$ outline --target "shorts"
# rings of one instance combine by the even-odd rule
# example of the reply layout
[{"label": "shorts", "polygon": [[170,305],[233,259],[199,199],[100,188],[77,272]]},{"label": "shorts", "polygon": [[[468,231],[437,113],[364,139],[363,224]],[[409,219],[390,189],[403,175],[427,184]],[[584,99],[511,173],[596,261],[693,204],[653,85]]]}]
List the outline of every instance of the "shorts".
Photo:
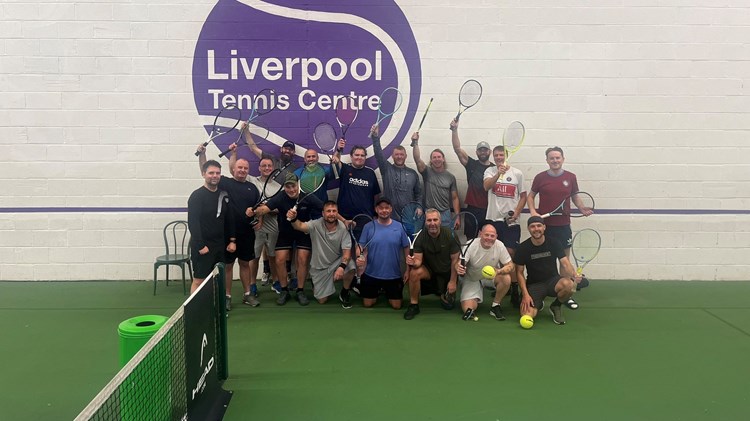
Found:
[{"label": "shorts", "polygon": [[424,267],[430,275],[430,279],[422,279],[420,289],[422,295],[427,295],[431,294],[440,295],[444,294],[447,290],[447,285],[450,280],[450,272],[444,273],[434,272],[424,265]]},{"label": "shorts", "polygon": [[[319,269],[310,267],[310,275],[312,279],[313,287],[313,294],[316,299],[320,299],[331,296],[335,293],[335,289],[333,277],[340,264],[338,259],[327,268]],[[345,273],[351,270],[355,270],[356,266],[353,260],[350,261],[347,267],[344,271]]]},{"label": "shorts", "polygon": [[360,279],[360,283],[359,287],[360,291],[360,297],[368,299],[377,299],[381,289],[385,291],[386,296],[388,300],[399,300],[403,299],[403,290],[404,284],[402,278],[390,279],[382,279],[374,278],[366,274],[363,274]]},{"label": "shorts", "polygon": [[557,297],[557,293],[555,291],[555,287],[562,277],[558,275],[553,277],[546,281],[529,284],[527,284],[527,289],[533,301],[534,305],[537,309],[540,308],[545,297]]},{"label": "shorts", "polygon": [[311,239],[309,235],[297,230],[291,233],[284,233],[280,232],[276,242],[275,250],[290,250],[294,248],[307,250],[311,250]]},{"label": "shorts", "polygon": [[563,226],[546,226],[545,231],[545,236],[552,238],[554,238],[563,245],[566,250],[572,246],[572,233],[570,225],[565,225]]},{"label": "shorts", "polygon": [[203,256],[199,254],[198,250],[191,250],[191,258],[194,278],[199,279],[205,279],[212,271],[216,264],[221,263],[224,259],[225,251],[225,247],[218,245],[213,246],[209,244],[209,252]]},{"label": "shorts", "polygon": [[255,259],[254,245],[255,237],[252,233],[248,234],[246,233],[237,236],[235,244],[236,248],[235,252],[225,252],[224,263],[229,264],[233,264],[236,259],[247,262]]},{"label": "shorts", "polygon": [[262,255],[262,251],[265,246],[267,256],[271,257],[275,256],[275,249],[278,237],[278,232],[271,233],[257,232],[255,234],[254,253],[256,258],[258,258]]},{"label": "shorts", "polygon": [[521,233],[521,229],[520,225],[508,226],[505,221],[491,221],[492,224],[495,228],[499,238],[506,248],[516,250],[520,242]]},{"label": "shorts", "polygon": [[483,303],[483,289],[486,288],[494,287],[494,283],[493,280],[484,279],[476,280],[468,280],[464,278],[461,287],[460,301],[465,301],[474,299],[479,303]]}]

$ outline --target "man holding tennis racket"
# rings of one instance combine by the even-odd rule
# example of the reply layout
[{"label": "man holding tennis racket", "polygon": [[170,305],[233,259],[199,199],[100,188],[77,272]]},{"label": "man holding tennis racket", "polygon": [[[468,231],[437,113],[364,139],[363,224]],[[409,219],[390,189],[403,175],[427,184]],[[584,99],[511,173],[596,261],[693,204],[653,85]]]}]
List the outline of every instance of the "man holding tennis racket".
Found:
[{"label": "man holding tennis racket", "polygon": [[[470,244],[464,256],[466,265],[462,265],[461,261],[457,262],[456,271],[462,282],[460,301],[463,313],[462,320],[473,320],[479,304],[483,302],[484,288],[494,287],[496,291],[489,314],[499,321],[505,320],[500,304],[502,299],[509,289],[511,281],[511,275],[515,270],[511,257],[503,243],[498,240],[495,228],[488,223],[480,230],[479,241],[475,241]],[[487,265],[495,269],[495,276],[491,279],[486,279],[482,271]]]},{"label": "man holding tennis racket", "polygon": [[464,203],[467,211],[473,214],[479,226],[465,226],[466,235],[475,238],[486,218],[488,202],[488,197],[483,182],[485,170],[494,166],[489,160],[490,154],[490,145],[484,141],[477,143],[476,152],[477,159],[471,158],[462,147],[458,132],[459,123],[457,119],[453,119],[450,124],[452,146],[460,162],[465,168],[467,180],[467,189]]},{"label": "man holding tennis racket", "polygon": [[455,294],[457,287],[457,275],[456,268],[459,261],[459,246],[453,239],[450,229],[441,225],[441,212],[434,208],[425,210],[425,228],[415,241],[413,256],[406,256],[410,300],[410,304],[404,315],[404,319],[410,320],[420,313],[419,302],[420,295],[433,294],[439,295],[441,306],[446,310],[453,309],[453,303],[445,300],[446,295]]},{"label": "man holding tennis racket", "polygon": [[297,168],[293,161],[295,156],[296,146],[292,141],[285,141],[280,148],[279,158],[273,155],[265,152],[257,145],[250,130],[246,130],[247,124],[243,122],[242,131],[245,138],[247,145],[258,158],[266,158],[271,159],[274,163],[274,168],[282,171],[276,176],[275,181],[280,184],[284,183],[288,173],[293,173]]},{"label": "man holding tennis racket", "polygon": [[312,278],[314,298],[321,304],[326,303],[329,297],[335,293],[334,281],[344,281],[339,298],[344,309],[352,308],[349,293],[352,277],[345,277],[345,273],[356,270],[351,258],[351,251],[352,245],[351,238],[344,223],[338,219],[338,209],[336,203],[332,201],[326,201],[323,206],[323,217],[306,222],[297,219],[297,211],[293,209],[289,211],[292,221],[292,226],[297,230],[309,235],[311,240],[312,248],[312,255],[310,263],[310,273]]},{"label": "man holding tennis racket", "polygon": [[[576,272],[565,253],[564,246],[555,238],[545,236],[545,220],[537,215],[529,218],[526,223],[531,237],[520,244],[513,259],[517,278],[522,295],[520,310],[522,316],[527,315],[535,318],[538,312],[544,308],[544,297],[556,297],[550,306],[550,310],[554,323],[561,325],[565,324],[565,320],[562,314],[562,304],[567,302],[575,293]],[[558,273],[558,261],[561,269]]]},{"label": "man holding tennis racket", "polygon": [[[351,164],[339,163],[340,184],[338,200],[339,212],[345,219],[349,220],[356,215],[361,214],[374,215],[374,206],[375,200],[381,192],[377,177],[373,169],[364,165],[367,158],[367,152],[365,147],[356,144],[350,151]],[[346,143],[344,139],[339,140],[339,150],[343,149]]]},{"label": "man holding tennis racket", "polygon": [[[321,202],[326,202],[328,199],[328,183],[335,178],[334,171],[332,170],[334,163],[325,167],[319,163],[319,157],[318,152],[314,149],[308,149],[304,156],[305,166],[295,169],[294,173],[299,179],[304,191],[313,191]],[[314,214],[311,216],[316,219],[322,216]],[[323,184],[320,188],[316,188],[321,180]]]},{"label": "man holding tennis racket", "polygon": [[[413,202],[423,203],[421,184],[418,173],[413,169],[406,166],[405,164],[407,156],[406,149],[402,146],[396,146],[393,151],[391,156],[393,163],[389,162],[384,155],[379,136],[379,127],[375,125],[371,127],[370,138],[372,139],[375,158],[376,158],[383,182],[383,196],[389,198],[392,203],[393,209],[400,210],[404,208],[408,203]],[[391,215],[391,218],[401,221],[397,211]]]},{"label": "man holding tennis racket", "polygon": [[409,256],[409,241],[400,222],[391,219],[393,209],[390,199],[383,197],[376,202],[375,211],[377,216],[373,221],[366,224],[359,238],[359,243],[364,249],[363,253],[357,257],[357,267],[363,271],[359,287],[364,307],[372,307],[376,304],[381,290],[385,291],[386,297],[391,307],[395,310],[399,310],[402,306],[403,290],[404,281],[408,279],[409,273],[409,266],[403,276],[401,272],[401,256]]},{"label": "man holding tennis racket", "polygon": [[[548,148],[545,152],[546,159],[549,169],[540,173],[535,176],[527,199],[527,203],[531,216],[539,216],[553,211],[562,202],[572,194],[579,191],[576,174],[563,169],[565,158],[562,148],[556,146]],[[564,247],[566,256],[570,256],[570,248],[572,244],[572,233],[570,216],[564,215],[552,215],[545,219],[546,231],[546,236],[557,239]],[[565,305],[574,310],[580,306],[572,299]],[[580,212],[585,216],[590,216],[593,212],[584,208]],[[539,198],[539,206],[534,205],[537,194]]]},{"label": "man holding tennis racket", "polygon": [[457,216],[460,212],[460,206],[455,176],[447,170],[447,165],[444,154],[441,149],[434,149],[430,155],[430,162],[429,166],[422,160],[419,145],[419,133],[415,132],[411,138],[413,146],[413,158],[417,166],[417,171],[422,175],[424,183],[424,198],[425,208],[433,208],[440,212],[442,226],[448,227],[452,225],[456,229],[460,229],[460,221],[457,217],[455,220],[451,217],[451,209]]},{"label": "man holding tennis racket", "polygon": [[[246,215],[246,209],[254,207],[259,198],[259,192],[253,183],[247,180],[249,169],[249,162],[244,159],[237,159],[236,152],[236,145],[230,146],[231,154],[229,166],[232,178],[221,176],[219,181],[218,188],[229,193],[230,201],[230,209],[235,227],[236,241],[236,250],[225,254],[226,273],[225,286],[227,311],[231,309],[231,296],[234,262],[238,259],[240,279],[244,290],[243,302],[255,307],[260,304],[251,293],[251,284],[250,263],[255,257],[254,252],[255,234]],[[205,146],[199,145],[199,163],[201,170],[206,163]]]}]

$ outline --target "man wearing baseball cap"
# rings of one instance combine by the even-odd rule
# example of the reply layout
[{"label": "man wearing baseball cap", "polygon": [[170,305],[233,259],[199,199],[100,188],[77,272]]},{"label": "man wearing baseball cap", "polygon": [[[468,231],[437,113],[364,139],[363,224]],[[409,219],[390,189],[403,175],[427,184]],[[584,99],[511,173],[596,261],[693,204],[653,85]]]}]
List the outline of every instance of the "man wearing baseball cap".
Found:
[{"label": "man wearing baseball cap", "polygon": [[458,133],[458,128],[459,122],[455,119],[450,122],[450,127],[452,135],[452,146],[461,164],[465,167],[467,180],[467,191],[464,201],[465,209],[475,216],[478,226],[466,226],[467,237],[475,238],[481,227],[486,219],[486,212],[488,204],[488,199],[487,192],[484,188],[484,175],[486,169],[493,167],[493,163],[489,161],[491,148],[487,142],[482,141],[477,144],[476,151],[477,159],[470,157],[466,151],[462,148]]},{"label": "man wearing baseball cap", "polygon": [[[544,308],[544,297],[556,297],[549,307],[554,323],[560,325],[566,324],[562,312],[562,304],[572,297],[575,291],[575,270],[566,255],[563,244],[554,238],[545,236],[545,220],[539,216],[531,216],[526,223],[531,237],[520,244],[513,258],[513,262],[516,266],[516,274],[522,296],[520,310],[522,316],[527,315],[533,318]],[[563,275],[558,272],[558,260]]]}]

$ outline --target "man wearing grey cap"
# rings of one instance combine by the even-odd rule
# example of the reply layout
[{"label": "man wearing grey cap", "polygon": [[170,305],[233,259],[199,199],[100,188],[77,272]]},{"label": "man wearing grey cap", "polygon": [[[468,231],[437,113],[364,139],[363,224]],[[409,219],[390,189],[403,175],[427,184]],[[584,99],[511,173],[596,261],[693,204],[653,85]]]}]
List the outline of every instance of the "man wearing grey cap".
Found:
[{"label": "man wearing grey cap", "polygon": [[485,170],[494,166],[489,160],[490,156],[490,145],[484,141],[478,143],[476,149],[476,155],[478,159],[471,158],[466,151],[462,148],[458,133],[458,128],[459,122],[455,119],[450,122],[450,127],[452,134],[452,146],[461,164],[465,167],[467,179],[467,190],[464,202],[466,210],[474,215],[479,226],[468,226],[471,222],[467,222],[467,226],[464,228],[468,238],[475,238],[481,227],[486,219],[486,212],[488,204],[487,192],[484,188],[484,178]]},{"label": "man wearing grey cap", "polygon": [[[513,258],[513,262],[516,266],[516,275],[522,296],[520,308],[521,315],[535,318],[538,312],[544,308],[544,297],[556,297],[549,307],[554,323],[560,325],[566,324],[562,312],[562,305],[574,295],[577,275],[565,252],[564,246],[557,239],[545,236],[545,220],[539,216],[531,216],[526,223],[531,237],[519,245]],[[562,274],[558,272],[558,260]]]}]

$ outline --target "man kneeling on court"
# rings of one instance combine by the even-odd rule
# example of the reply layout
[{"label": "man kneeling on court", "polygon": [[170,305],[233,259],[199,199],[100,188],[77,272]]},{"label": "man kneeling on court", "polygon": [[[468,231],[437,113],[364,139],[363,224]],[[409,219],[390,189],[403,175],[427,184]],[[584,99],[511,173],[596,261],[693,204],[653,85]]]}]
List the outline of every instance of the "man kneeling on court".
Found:
[{"label": "man kneeling on court", "polygon": [[414,245],[414,255],[406,257],[406,264],[410,267],[408,280],[410,297],[410,303],[404,315],[405,320],[411,320],[420,312],[419,303],[419,296],[433,293],[440,296],[441,304],[444,309],[451,310],[453,305],[452,299],[455,295],[457,284],[457,276],[456,267],[459,256],[459,246],[453,239],[449,228],[441,226],[441,214],[437,209],[432,208],[425,210],[425,226],[423,231],[417,238]]},{"label": "man kneeling on court", "polygon": [[339,296],[343,308],[347,309],[352,307],[349,296],[352,277],[345,278],[344,274],[349,271],[354,271],[355,267],[350,258],[352,245],[351,238],[343,222],[339,221],[337,204],[332,201],[326,201],[323,206],[323,217],[307,222],[303,222],[297,219],[297,212],[294,208],[288,211],[286,217],[292,221],[292,226],[297,230],[309,235],[312,246],[312,255],[310,263],[310,273],[312,278],[314,298],[321,304],[327,302],[328,298],[335,293],[334,281],[344,280],[342,290]]},{"label": "man kneeling on court", "polygon": [[[497,239],[497,232],[492,224],[486,224],[480,231],[478,241],[474,240],[465,253],[465,266],[459,261],[456,265],[456,271],[462,281],[461,296],[460,296],[463,313],[462,320],[473,320],[479,303],[483,302],[484,288],[494,286],[496,290],[490,313],[496,320],[501,321],[505,319],[500,306],[500,302],[510,288],[511,279],[510,275],[515,269],[505,245]],[[483,269],[488,266],[494,269],[495,275],[489,279],[485,277]]]},{"label": "man kneeling on court", "polygon": [[[539,216],[531,216],[526,223],[531,237],[520,244],[513,258],[516,268],[516,273],[522,296],[520,311],[522,316],[527,315],[535,318],[538,312],[544,308],[544,297],[556,297],[549,308],[555,323],[559,325],[565,324],[561,306],[571,298],[575,292],[576,274],[574,269],[565,253],[564,246],[554,238],[545,236],[545,226],[544,219]],[[558,272],[557,263],[558,259],[562,272],[567,276],[561,276]],[[527,274],[523,274],[526,268]]]}]

